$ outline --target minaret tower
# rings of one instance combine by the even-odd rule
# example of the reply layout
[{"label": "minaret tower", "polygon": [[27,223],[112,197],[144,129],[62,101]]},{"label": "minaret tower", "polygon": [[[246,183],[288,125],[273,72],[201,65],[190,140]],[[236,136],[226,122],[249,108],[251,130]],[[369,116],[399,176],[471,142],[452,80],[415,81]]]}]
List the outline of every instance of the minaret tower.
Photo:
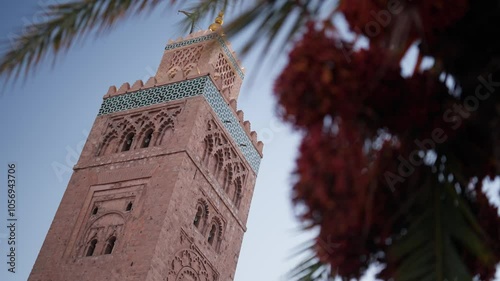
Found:
[{"label": "minaret tower", "polygon": [[257,141],[256,133],[250,130],[250,123],[244,120],[242,110],[237,110],[236,103],[244,74],[239,62],[222,32],[222,13],[208,30],[198,32],[168,43],[156,75],[145,82],[125,83],[118,90],[113,85],[105,96],[101,107],[29,278],[30,281],[84,281],[88,280],[151,281],[233,281],[262,152],[263,143]]}]

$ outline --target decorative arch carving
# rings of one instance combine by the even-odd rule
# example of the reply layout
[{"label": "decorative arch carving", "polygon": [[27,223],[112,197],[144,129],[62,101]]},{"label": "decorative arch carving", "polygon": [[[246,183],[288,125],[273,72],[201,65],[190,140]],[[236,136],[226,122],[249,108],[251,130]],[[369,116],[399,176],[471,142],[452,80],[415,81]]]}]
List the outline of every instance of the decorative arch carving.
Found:
[{"label": "decorative arch carving", "polygon": [[234,180],[235,192],[233,197],[233,201],[236,207],[239,208],[241,202],[242,196],[242,188],[244,179],[244,175],[240,176],[239,176]]},{"label": "decorative arch carving", "polygon": [[203,161],[207,161],[208,157],[212,154],[214,146],[214,136],[211,134],[209,134],[205,136],[204,141],[204,149],[202,157]]},{"label": "decorative arch carving", "polygon": [[85,256],[93,256],[95,252],[95,249],[97,246],[98,241],[97,238],[93,237],[91,240],[86,243],[86,246],[84,250],[85,252]]},{"label": "decorative arch carving", "polygon": [[174,122],[172,118],[169,118],[160,123],[158,138],[156,142],[156,145],[161,145],[165,143],[168,139],[174,128]]},{"label": "decorative arch carving", "polygon": [[205,212],[206,216],[210,215],[209,214],[209,206],[206,200],[202,198],[199,198],[197,202],[197,206],[201,206]]},{"label": "decorative arch carving", "polygon": [[147,147],[155,146],[164,143],[175,126],[177,116],[184,108],[180,105],[174,105],[160,110],[156,109],[143,112],[140,114],[125,116],[119,116],[108,121],[101,144],[97,150],[96,155],[101,156],[107,155],[112,153],[121,152],[125,139],[130,133],[134,133],[134,139],[129,150],[137,149],[142,147],[142,143],[146,133],[150,133],[152,129],[151,142]]},{"label": "decorative arch carving", "polygon": [[169,79],[173,79],[177,77],[178,78],[182,78],[182,68],[179,66],[172,66],[167,72],[168,77]]},{"label": "decorative arch carving", "polygon": [[176,50],[173,54],[167,74],[169,79],[178,78],[182,78],[186,77],[190,73],[192,69],[196,68],[199,60],[201,56],[202,51],[204,47],[203,45],[199,45],[191,47]]},{"label": "decorative arch carving", "polygon": [[218,149],[213,155],[214,161],[214,167],[212,171],[215,176],[218,177],[218,176],[224,165],[224,157],[222,149]]},{"label": "decorative arch carving", "polygon": [[176,253],[171,263],[170,262],[169,270],[167,274],[167,281],[218,281],[218,275],[213,268],[213,267],[207,259],[198,253],[198,251],[193,244],[190,248],[181,250]]},{"label": "decorative arch carving", "polygon": [[[136,129],[132,126],[130,126],[123,130],[123,131],[119,140],[118,145],[116,152],[127,151],[132,149],[137,141]],[[128,149],[124,149],[127,145]],[[130,143],[127,142],[131,141],[130,142]]]},{"label": "decorative arch carving", "polygon": [[228,146],[229,144],[229,142],[222,132],[219,131],[214,133],[215,139],[215,144],[216,146],[224,148]]},{"label": "decorative arch carving", "polygon": [[215,77],[220,78],[220,82],[219,83],[223,92],[229,91],[233,87],[235,80],[236,76],[234,71],[229,63],[222,53],[219,53],[218,56],[217,60],[214,66]]},{"label": "decorative arch carving", "polygon": [[246,167],[241,163],[235,163],[233,171],[234,175],[234,182],[233,180],[234,188],[234,192],[232,195],[232,200],[235,206],[239,209],[241,202],[243,195],[243,186],[245,186],[247,177],[247,172],[248,174]]},{"label": "decorative arch carving", "polygon": [[143,126],[147,123],[149,123],[150,118],[148,114],[146,113],[142,113],[140,116],[135,119],[135,125],[136,123],[138,128],[144,127]]},{"label": "decorative arch carving", "polygon": [[[197,201],[195,210],[196,212],[193,224],[203,233],[208,219],[209,213],[209,208],[208,204],[205,199],[201,198]],[[200,212],[201,209],[201,214]]]},{"label": "decorative arch carving", "polygon": [[199,277],[197,273],[191,268],[186,267],[182,269],[177,276],[176,281],[198,281],[199,279]]},{"label": "decorative arch carving", "polygon": [[137,136],[137,140],[138,148],[142,148],[144,145],[144,138],[147,137],[147,134],[152,133],[151,138],[150,142],[149,140],[149,145],[151,145],[155,140],[155,132],[156,132],[154,123],[148,120],[141,124],[141,128]]},{"label": "decorative arch carving", "polygon": [[123,224],[125,219],[124,218],[123,214],[117,211],[108,211],[99,216],[96,217],[89,221],[90,226],[101,226],[110,225]]},{"label": "decorative arch carving", "polygon": [[224,175],[223,188],[227,193],[229,190],[230,186],[233,179],[233,165],[232,163],[228,163],[224,168]]},{"label": "decorative arch carving", "polygon": [[123,216],[120,212],[114,211],[110,211],[99,216],[90,221],[84,233],[80,248],[80,256],[86,256],[87,246],[92,240],[96,239],[97,243],[95,246],[94,253],[100,255],[104,249],[105,243],[110,237],[114,236],[118,241],[125,225],[125,220]]},{"label": "decorative arch carving", "polygon": [[159,125],[163,124],[166,121],[168,121],[172,119],[172,116],[166,111],[160,111],[162,112],[157,113],[154,118],[156,124]]},{"label": "decorative arch carving", "polygon": [[182,107],[174,107],[166,110],[163,110],[157,114],[156,114],[154,118],[156,127],[158,128],[158,136],[155,145],[161,145],[167,141],[170,135],[173,131],[175,127],[176,116],[182,111]]},{"label": "decorative arch carving", "polygon": [[123,131],[129,128],[133,128],[135,129],[134,123],[130,118],[128,115],[127,117],[123,118],[119,120],[118,120],[117,124],[114,124],[117,129],[121,131]]},{"label": "decorative arch carving", "polygon": [[216,224],[219,228],[218,230],[219,230],[217,234],[218,236],[218,238],[222,239],[222,235],[224,227],[222,220],[217,216],[213,216],[215,217],[212,217],[212,222]]},{"label": "decorative arch carving", "polygon": [[197,63],[190,63],[186,65],[183,70],[184,76],[185,77],[187,77],[192,70],[196,68],[197,68]]},{"label": "decorative arch carving", "polygon": [[212,175],[219,183],[221,187],[226,193],[228,197],[238,209],[244,192],[243,187],[248,174],[248,170],[234,147],[214,120],[211,119],[207,121],[206,132],[203,142],[203,150],[201,153],[202,162]]},{"label": "decorative arch carving", "polygon": [[[212,243],[209,236],[208,240],[209,238],[209,243],[214,247],[217,252],[220,250],[220,246],[222,242],[223,235],[224,229],[224,225],[221,219],[217,216],[213,216],[210,223],[210,227],[208,235],[215,234],[215,237],[211,238],[213,239]],[[215,233],[210,233],[210,232],[215,225]]]},{"label": "decorative arch carving", "polygon": [[102,142],[97,154],[98,156],[107,155],[113,153],[113,149],[118,146],[118,134],[116,130],[112,129],[113,130],[108,133],[107,133]]}]

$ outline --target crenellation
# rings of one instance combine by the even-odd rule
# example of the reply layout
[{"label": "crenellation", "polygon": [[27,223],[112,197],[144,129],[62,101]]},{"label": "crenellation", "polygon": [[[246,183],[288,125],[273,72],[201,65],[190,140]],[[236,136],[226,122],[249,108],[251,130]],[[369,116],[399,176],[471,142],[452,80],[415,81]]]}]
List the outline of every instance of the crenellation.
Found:
[{"label": "crenellation", "polygon": [[241,110],[239,110],[236,112],[239,120],[240,124],[243,124],[244,120],[244,112]]},{"label": "crenellation", "polygon": [[119,95],[124,94],[130,89],[130,84],[128,82],[124,82],[126,83],[123,83],[115,94],[115,95]]},{"label": "crenellation", "polygon": [[232,109],[234,114],[236,114],[237,110],[237,101],[236,99],[232,99],[231,101],[230,99],[229,105],[231,109]]},{"label": "crenellation", "polygon": [[151,88],[157,86],[157,82],[155,77],[150,77],[145,84],[142,80],[136,80],[131,87],[129,82],[127,82],[122,84],[118,90],[117,89],[114,85],[109,87],[108,91],[105,96],[104,94],[104,99],[109,98],[115,96],[122,95],[128,93],[135,92],[144,89]]},{"label": "crenellation", "polygon": [[143,88],[148,88],[156,86],[156,84],[157,82],[155,77],[150,77],[147,81]]},{"label": "crenellation", "polygon": [[137,80],[132,86],[130,89],[130,92],[136,91],[142,89],[143,87],[143,81],[141,80]]},{"label": "crenellation", "polygon": [[255,131],[251,131],[250,136],[251,140],[254,145],[255,147],[256,145],[258,140],[257,137],[257,133]]},{"label": "crenellation", "polygon": [[262,158],[263,155],[263,149],[264,143],[262,141],[258,141],[257,144],[257,146],[256,147],[258,152],[259,152]]},{"label": "crenellation", "polygon": [[112,85],[114,86],[110,86],[107,93],[104,97],[105,98],[109,97],[115,94],[117,90],[116,86]]},{"label": "crenellation", "polygon": [[250,139],[251,137],[250,138],[251,131],[251,123],[247,120],[243,122],[243,126],[247,135],[249,136]]}]

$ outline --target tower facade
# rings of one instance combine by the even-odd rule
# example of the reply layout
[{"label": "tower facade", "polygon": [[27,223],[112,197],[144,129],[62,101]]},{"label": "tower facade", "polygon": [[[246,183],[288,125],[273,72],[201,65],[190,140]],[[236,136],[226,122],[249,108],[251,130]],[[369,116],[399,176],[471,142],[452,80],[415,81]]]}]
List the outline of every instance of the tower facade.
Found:
[{"label": "tower facade", "polygon": [[167,45],[157,73],[145,83],[138,81],[132,85],[125,83],[118,89],[112,86],[106,95],[83,150],[29,278],[30,281],[106,280],[149,281],[226,281],[233,280],[262,153],[262,142],[258,142],[256,133],[250,131],[250,123],[243,118],[243,112],[236,109],[236,102],[244,74],[230,46],[221,33],[209,31],[198,32],[171,42]]}]

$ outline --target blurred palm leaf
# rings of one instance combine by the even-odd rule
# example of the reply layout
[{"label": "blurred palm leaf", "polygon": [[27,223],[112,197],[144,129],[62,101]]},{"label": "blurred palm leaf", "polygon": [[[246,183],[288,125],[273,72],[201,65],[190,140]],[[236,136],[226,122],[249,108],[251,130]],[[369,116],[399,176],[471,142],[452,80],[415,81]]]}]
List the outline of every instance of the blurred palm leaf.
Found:
[{"label": "blurred palm leaf", "polygon": [[[391,266],[390,271],[395,280],[402,281],[422,280],[437,281],[443,280],[458,281],[467,281],[474,280],[470,270],[464,262],[464,252],[468,256],[472,256],[483,264],[493,265],[494,261],[493,253],[487,246],[488,240],[471,211],[466,199],[458,194],[451,183],[438,182],[430,171],[423,175],[420,188],[416,191],[417,199],[410,203],[409,211],[403,214],[396,215],[405,217],[409,226],[405,234],[389,246],[388,261]],[[314,281],[337,280],[334,278],[342,278],[332,271],[330,266],[321,263],[315,254],[316,241],[312,241],[302,245],[299,249],[293,252],[292,257],[303,256],[302,261],[297,264],[296,268],[289,272],[288,280],[299,281]]]},{"label": "blurred palm leaf", "polygon": [[87,0],[48,6],[46,10],[47,21],[33,24],[27,28],[25,33],[15,39],[10,46],[4,43],[2,47],[2,56],[0,60],[0,74],[9,77],[14,74],[16,79],[23,69],[27,74],[49,51],[53,51],[55,55],[72,46],[76,40],[93,31],[101,32],[113,26],[120,20],[126,18],[126,16],[143,12],[148,11],[157,6],[160,0],[142,0],[138,1],[126,0]]},{"label": "blurred palm leaf", "polygon": [[463,256],[464,251],[486,264],[493,262],[491,251],[486,247],[481,229],[474,226],[478,224],[474,216],[469,216],[470,210],[464,199],[460,197],[450,183],[439,183],[429,179],[430,183],[423,187],[419,193],[420,197],[416,207],[409,217],[410,224],[407,234],[393,244],[389,252],[389,259],[392,264],[397,264],[395,271],[395,280],[401,281],[412,280],[445,280],[468,281],[472,280],[471,273],[463,261]]},{"label": "blurred palm leaf", "polygon": [[288,272],[287,277],[288,280],[302,281],[323,280],[334,280],[334,273],[331,271],[330,266],[324,264],[319,260],[315,254],[315,241],[311,241],[300,245],[298,249],[294,251],[291,256],[293,257],[300,256],[304,256],[301,262],[298,263],[294,269]]},{"label": "blurred palm leaf", "polygon": [[[277,1],[263,0],[259,0],[234,20],[225,26],[225,32],[229,35],[234,35],[248,28],[254,28],[259,32],[254,32],[246,41],[245,47],[243,53],[249,51],[258,42],[264,41],[267,48],[274,43],[277,43],[276,36],[281,32],[286,32],[280,43],[284,46],[284,43],[288,42],[296,34],[306,21],[312,18],[318,19],[321,10],[324,6],[332,4],[325,1],[299,1],[281,0]],[[226,11],[244,3],[240,0],[207,0],[190,6],[188,9],[191,13],[191,15],[196,21],[204,17],[214,17],[221,10]],[[188,26],[192,23],[191,19],[184,19],[184,25]]]},{"label": "blurred palm leaf", "polygon": [[[33,24],[27,28],[25,33],[14,40],[11,45],[4,43],[0,50],[0,76],[4,76],[17,78],[23,69],[27,75],[51,50],[57,56],[61,51],[70,48],[77,40],[94,31],[98,33],[111,28],[118,22],[130,15],[136,15],[153,9],[159,4],[161,0],[142,0],[138,1],[126,0],[82,0],[68,3],[49,6],[45,8],[47,17],[46,21]],[[228,35],[234,35],[249,27],[257,28],[258,32],[254,32],[247,40],[242,54],[254,47],[256,42],[265,42],[265,54],[273,43],[279,44],[282,49],[293,37],[308,19],[319,16],[319,12],[327,1],[278,1],[260,0],[230,23],[225,25],[225,30]],[[212,17],[221,10],[225,11],[238,5],[242,5],[243,1],[237,0],[205,0],[193,5],[189,8],[190,16],[185,18],[183,22],[186,31],[203,17]],[[282,36],[277,38],[282,31]]]}]

